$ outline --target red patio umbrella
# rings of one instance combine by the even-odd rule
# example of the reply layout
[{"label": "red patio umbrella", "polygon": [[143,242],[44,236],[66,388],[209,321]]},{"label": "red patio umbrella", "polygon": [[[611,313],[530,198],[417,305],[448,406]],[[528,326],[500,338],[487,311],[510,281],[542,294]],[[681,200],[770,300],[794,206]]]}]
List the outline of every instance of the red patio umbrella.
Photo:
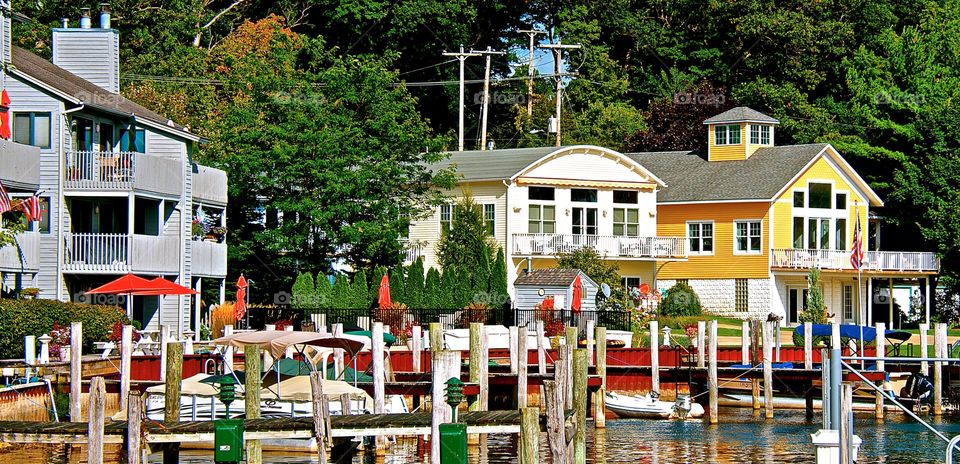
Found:
[{"label": "red patio umbrella", "polygon": [[583,288],[580,276],[577,275],[573,283],[572,302],[571,300],[570,306],[571,310],[575,313],[580,313],[582,306],[583,292]]},{"label": "red patio umbrella", "polygon": [[379,288],[378,300],[379,304],[379,309],[388,309],[392,307],[391,294],[390,296],[389,276],[386,274],[384,274],[381,280]]},{"label": "red patio umbrella", "polygon": [[248,286],[247,281],[243,275],[241,274],[236,284],[237,288],[235,310],[235,316],[238,321],[243,319],[247,309],[246,300],[246,295]]},{"label": "red patio umbrella", "polygon": [[101,286],[85,292],[87,294],[137,294],[144,291],[154,291],[159,290],[158,283],[132,274],[127,274],[121,277]]},{"label": "red patio umbrella", "polygon": [[9,111],[10,99],[6,90],[3,90],[0,94],[0,138],[9,140],[11,138],[10,115]]},{"label": "red patio umbrella", "polygon": [[198,294],[199,292],[171,281],[163,277],[158,277],[149,281],[158,288],[155,290],[147,290],[132,293],[135,295],[141,295],[145,296],[150,295],[191,295]]}]

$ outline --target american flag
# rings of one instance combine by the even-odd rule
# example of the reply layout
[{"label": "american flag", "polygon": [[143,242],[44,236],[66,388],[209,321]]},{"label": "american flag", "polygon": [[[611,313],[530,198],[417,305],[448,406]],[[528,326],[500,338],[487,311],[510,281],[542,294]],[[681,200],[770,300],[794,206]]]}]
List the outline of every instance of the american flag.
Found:
[{"label": "american flag", "polygon": [[12,205],[11,200],[6,189],[0,181],[0,214],[8,212],[12,209]]},{"label": "american flag", "polygon": [[24,200],[23,210],[25,214],[28,221],[41,221],[41,211],[39,197],[34,195]]},{"label": "american flag", "polygon": [[862,266],[864,255],[862,248],[862,236],[860,218],[859,214],[857,214],[857,219],[856,226],[854,231],[852,248],[850,262],[854,269],[859,270]]}]

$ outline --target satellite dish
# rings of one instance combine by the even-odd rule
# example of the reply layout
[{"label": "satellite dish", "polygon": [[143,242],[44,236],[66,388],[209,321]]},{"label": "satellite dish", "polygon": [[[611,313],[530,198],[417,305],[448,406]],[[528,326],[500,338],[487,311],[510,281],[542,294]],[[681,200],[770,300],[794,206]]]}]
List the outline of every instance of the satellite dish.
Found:
[{"label": "satellite dish", "polygon": [[601,290],[604,296],[608,298],[610,297],[611,291],[610,286],[606,283],[602,283],[601,286]]}]

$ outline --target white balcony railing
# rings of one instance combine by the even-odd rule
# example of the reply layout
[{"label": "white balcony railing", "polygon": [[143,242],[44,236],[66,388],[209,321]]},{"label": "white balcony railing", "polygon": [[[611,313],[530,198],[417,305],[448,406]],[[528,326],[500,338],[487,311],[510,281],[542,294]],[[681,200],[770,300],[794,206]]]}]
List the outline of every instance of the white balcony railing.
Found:
[{"label": "white balcony railing", "polygon": [[637,237],[555,234],[512,234],[513,254],[521,256],[553,256],[578,250],[585,247],[594,249],[600,256],[622,258],[646,258],[683,259],[687,257],[686,244],[686,239],[679,237]]},{"label": "white balcony railing", "polygon": [[168,273],[177,271],[180,256],[177,237],[119,234],[75,233],[64,235],[64,270],[68,272],[123,272]]},{"label": "white balcony railing", "polygon": [[181,164],[173,159],[133,152],[74,151],[66,154],[64,187],[70,189],[101,190],[124,190],[135,189],[158,193],[179,194],[183,188],[183,174]]},{"label": "white balcony railing", "polygon": [[0,271],[9,272],[37,272],[39,269],[39,234],[36,232],[23,232],[15,236],[15,243],[0,247]]},{"label": "white balcony railing", "polygon": [[201,165],[194,165],[193,172],[192,193],[194,199],[206,203],[223,204],[227,204],[227,175],[225,171]]},{"label": "white balcony railing", "polygon": [[[808,269],[815,268],[831,270],[854,270],[850,260],[851,252],[847,250],[789,249],[776,249],[771,249],[771,266],[775,268],[798,269]],[[940,267],[939,260],[934,253],[925,252],[869,251],[865,253],[861,270],[869,271],[918,272],[938,272]]]},{"label": "white balcony railing", "polygon": [[221,278],[226,276],[227,264],[227,244],[193,240],[191,243],[192,248],[191,255],[191,272],[193,276],[202,277],[217,277]]}]

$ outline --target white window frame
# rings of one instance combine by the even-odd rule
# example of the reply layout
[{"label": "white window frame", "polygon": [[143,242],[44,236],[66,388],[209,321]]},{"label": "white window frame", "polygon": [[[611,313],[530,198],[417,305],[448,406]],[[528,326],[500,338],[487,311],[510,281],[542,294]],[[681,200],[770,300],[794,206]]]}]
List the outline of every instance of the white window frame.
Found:
[{"label": "white window frame", "polygon": [[[552,235],[557,234],[557,206],[553,203],[539,203],[535,204],[529,204],[528,209],[539,209],[540,213],[538,221],[538,232],[529,232],[529,225],[532,221],[529,217],[529,211],[527,218],[527,227],[528,233],[535,234],[545,234]],[[547,221],[544,218],[543,209],[546,207],[553,207],[554,211],[554,215],[553,220]],[[544,223],[552,223],[554,231],[552,232],[544,232]]]},{"label": "white window frame", "polygon": [[[453,212],[454,208],[452,203],[445,203],[438,206],[438,213],[439,233],[442,235],[444,232],[444,223],[449,223],[448,230],[452,230]],[[444,210],[447,209],[449,218],[444,220]]]},{"label": "white window frame", "polygon": [[[842,305],[844,321],[855,321],[855,298],[853,295],[853,285],[847,284],[843,284],[842,289]],[[849,295],[847,294],[849,289]]]},{"label": "white window frame", "polygon": [[[853,198],[851,190],[837,189],[837,182],[832,179],[825,179],[813,178],[807,180],[805,187],[791,189],[790,204],[792,209],[790,227],[791,232],[790,239],[792,248],[796,249],[794,245],[793,222],[794,218],[802,217],[804,222],[802,242],[804,247],[799,249],[809,249],[808,222],[810,218],[828,219],[829,225],[829,233],[828,246],[823,250],[839,251],[848,251],[846,247],[851,227],[849,216]],[[808,207],[810,199],[809,188],[810,183],[831,184],[831,198],[830,202],[831,208],[812,208]],[[845,234],[841,239],[844,245],[844,250],[837,249],[836,224],[837,219],[847,219]],[[793,206],[793,192],[802,192],[804,196],[804,207]],[[844,209],[836,209],[836,197],[839,193],[846,195],[847,205]]]},{"label": "white window frame", "polygon": [[[495,236],[496,232],[496,203],[481,203],[482,218],[485,228],[487,228],[487,224],[488,222],[492,223],[492,227],[490,227],[488,231],[488,236]],[[490,215],[488,218],[488,208],[490,208]]]},{"label": "white window frame", "polygon": [[[733,221],[733,255],[758,255],[763,253],[763,223],[762,219],[742,219]],[[757,236],[760,240],[760,247],[755,251],[750,248],[750,239],[752,236],[750,230],[750,224],[757,223],[760,225],[760,230]],[[747,250],[738,250],[738,224],[746,224],[747,228]]]},{"label": "white window frame", "polygon": [[770,145],[770,131],[771,127],[769,125],[759,124],[750,124],[750,144],[755,145]]},{"label": "white window frame", "polygon": [[[709,256],[714,255],[716,248],[716,229],[714,220],[693,220],[685,222],[685,238],[687,241],[689,255],[702,256]],[[691,236],[690,235],[690,226],[694,224],[700,225],[700,235],[698,238],[700,242],[700,251],[693,251],[690,245]],[[702,224],[707,224],[711,225],[711,251],[707,252],[702,251],[703,245]]]},{"label": "white window frame", "polygon": [[635,287],[639,288],[643,281],[642,277],[638,276],[621,276],[621,283],[625,290],[629,292],[630,288],[635,288],[629,285],[629,281],[636,278],[637,284]]},{"label": "white window frame", "polygon": [[[742,127],[738,124],[718,124],[714,126],[714,146],[733,146],[743,144]],[[731,136],[732,132],[738,134],[738,141],[735,143],[731,141]],[[723,142],[720,144],[719,137],[722,132],[723,136]],[[736,126],[736,132],[730,129]]]},{"label": "white window frame", "polygon": [[[640,237],[640,209],[633,207],[614,207],[612,213],[612,217],[613,235],[621,237]],[[636,211],[636,221],[634,224],[628,220],[628,213],[631,211]],[[616,219],[616,210],[623,210],[623,221],[619,223]],[[636,228],[636,234],[632,235],[628,233],[628,227],[635,224]],[[618,225],[623,227],[623,234],[617,234],[615,230]]]}]

